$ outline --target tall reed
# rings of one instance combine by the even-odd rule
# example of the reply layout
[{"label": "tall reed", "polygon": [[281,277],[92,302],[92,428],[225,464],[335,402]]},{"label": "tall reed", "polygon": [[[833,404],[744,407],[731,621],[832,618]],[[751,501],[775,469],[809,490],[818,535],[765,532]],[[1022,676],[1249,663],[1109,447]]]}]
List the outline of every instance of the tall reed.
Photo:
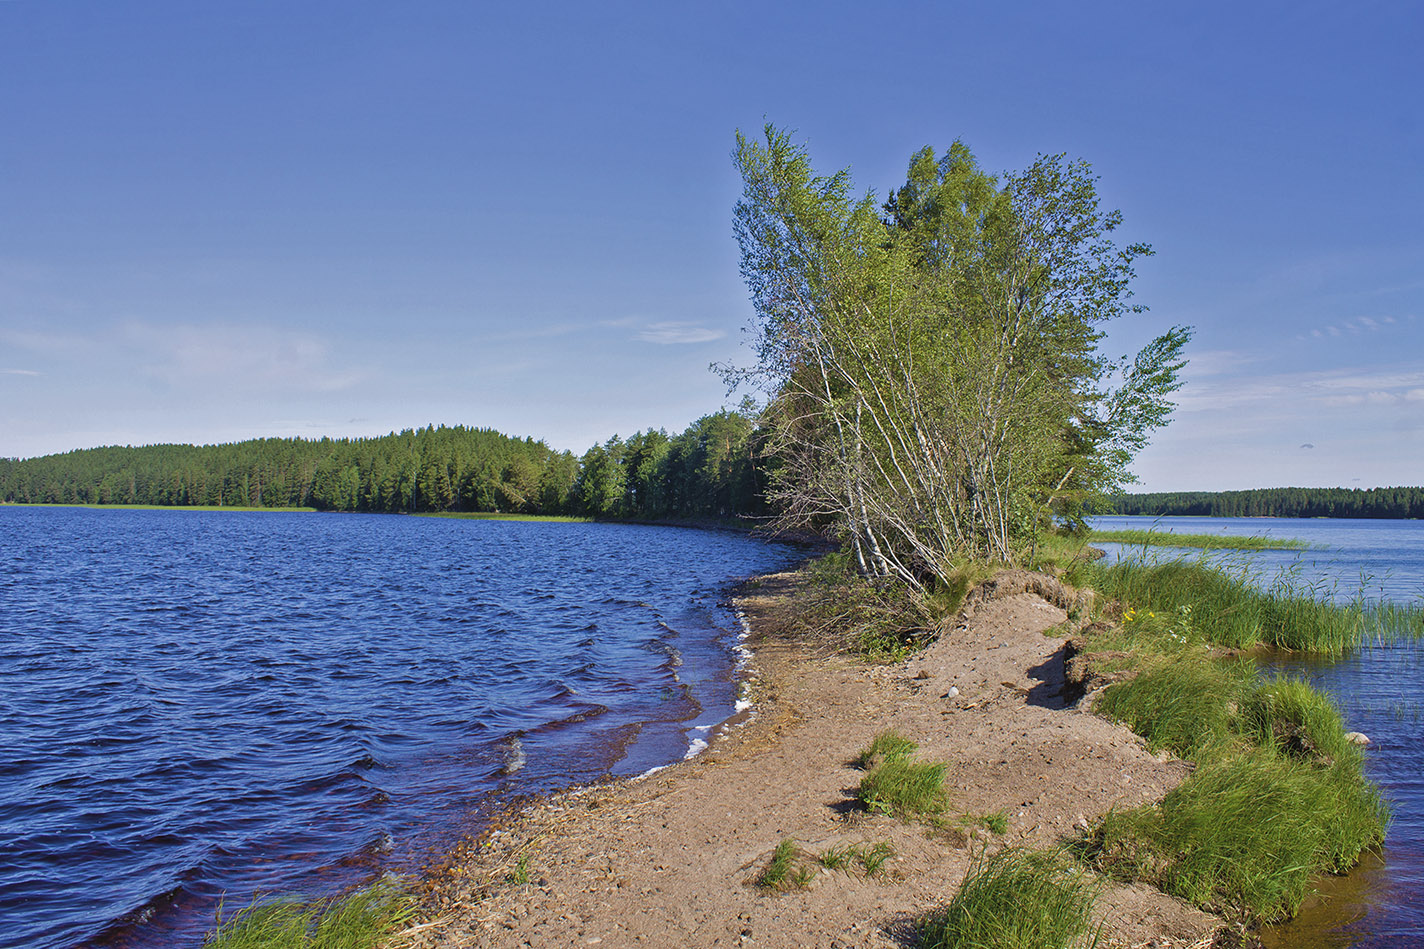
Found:
[{"label": "tall reed", "polygon": [[1094,588],[1099,594],[1144,609],[1170,612],[1187,605],[1209,642],[1243,650],[1259,643],[1278,648],[1336,654],[1359,645],[1368,636],[1424,635],[1424,606],[1368,603],[1361,596],[1345,604],[1331,602],[1331,591],[1322,584],[1307,584],[1287,572],[1264,586],[1255,581],[1248,564],[1216,558],[1153,560],[1135,556],[1112,563],[1074,563],[1070,580]]}]

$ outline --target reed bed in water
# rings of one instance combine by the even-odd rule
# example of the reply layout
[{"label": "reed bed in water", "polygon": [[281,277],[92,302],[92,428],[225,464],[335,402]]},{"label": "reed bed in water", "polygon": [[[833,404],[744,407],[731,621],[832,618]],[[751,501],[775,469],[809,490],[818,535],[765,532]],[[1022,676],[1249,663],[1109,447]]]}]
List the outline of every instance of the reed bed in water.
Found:
[{"label": "reed bed in water", "polygon": [[1129,604],[1138,611],[1171,615],[1187,607],[1206,642],[1243,650],[1259,644],[1279,648],[1337,655],[1370,640],[1424,636],[1424,605],[1373,602],[1360,595],[1340,604],[1333,589],[1322,584],[1307,584],[1287,572],[1265,585],[1258,585],[1247,564],[1209,558],[1157,560],[1134,556],[1111,563],[1078,561],[1070,566],[1070,582],[1094,588],[1101,596]]},{"label": "reed bed in water", "polygon": [[1114,530],[1095,530],[1090,533],[1089,540],[1107,543],[1117,543],[1129,546],[1160,546],[1207,549],[1265,550],[1270,549],[1310,549],[1311,545],[1302,540],[1291,538],[1276,538],[1257,535],[1245,536],[1235,536],[1212,534],[1180,534],[1169,531],[1128,529]]}]

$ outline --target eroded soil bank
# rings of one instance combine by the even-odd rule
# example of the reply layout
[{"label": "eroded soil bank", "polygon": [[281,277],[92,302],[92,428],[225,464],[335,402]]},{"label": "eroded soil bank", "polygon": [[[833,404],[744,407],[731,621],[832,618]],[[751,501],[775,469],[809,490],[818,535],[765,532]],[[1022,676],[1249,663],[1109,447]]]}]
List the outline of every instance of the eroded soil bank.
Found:
[{"label": "eroded soil bank", "polygon": [[[754,580],[738,600],[753,629],[755,716],[729,727],[701,756],[639,780],[579,789],[528,805],[472,844],[458,849],[428,880],[428,918],[405,942],[420,947],[628,946],[888,947],[914,944],[914,921],[953,896],[977,847],[1009,843],[1050,846],[1108,810],[1159,798],[1186,776],[1185,764],[1150,754],[1132,733],[1077,707],[1065,707],[1062,695],[1065,624],[1062,596],[1025,575],[1008,576],[974,599],[970,615],[922,653],[899,665],[872,667],[805,640],[793,619],[795,574]],[[861,775],[851,760],[887,727],[919,742],[921,759],[947,762],[951,822],[939,830],[866,811],[852,797]],[[1099,903],[1105,945],[1126,947],[1206,946],[1221,921],[1148,887],[1107,886]],[[876,875],[822,868],[804,889],[769,892],[752,884],[779,843],[788,838],[812,855],[840,846],[888,843],[895,854]],[[995,813],[1006,817],[1007,831],[995,834],[980,819]]]}]

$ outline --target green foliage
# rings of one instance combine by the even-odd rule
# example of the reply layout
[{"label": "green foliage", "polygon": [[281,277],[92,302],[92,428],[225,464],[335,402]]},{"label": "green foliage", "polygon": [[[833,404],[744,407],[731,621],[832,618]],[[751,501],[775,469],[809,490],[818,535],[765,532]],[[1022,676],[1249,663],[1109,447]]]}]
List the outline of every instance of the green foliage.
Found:
[{"label": "green foliage", "polygon": [[757,367],[750,373],[727,370],[730,381],[755,381],[771,398],[763,418],[778,467],[768,488],[783,524],[829,529],[846,539],[858,571],[920,592],[967,557],[1007,562],[1020,557],[1054,512],[1073,519],[1091,496],[1127,481],[1126,463],[1169,414],[1188,332],[1176,327],[1131,358],[1112,363],[1098,352],[1102,322],[1142,309],[1129,303],[1133,259],[1151,252],[1145,245],[1115,246],[1112,237],[1122,217],[1099,209],[1093,175],[1086,164],[1046,155],[1021,172],[996,177],[984,172],[961,142],[938,158],[928,147],[912,156],[905,185],[892,194],[881,217],[872,195],[855,198],[847,171],[821,177],[787,133],[767,125],[763,141],[737,136],[736,158],[745,189],[734,216],[744,275],[757,310]]},{"label": "green foliage", "polygon": [[529,884],[531,880],[530,869],[530,856],[527,852],[519,856],[514,866],[505,876],[505,882],[513,886],[523,886]]},{"label": "green foliage", "polygon": [[868,771],[862,778],[857,789],[857,798],[871,811],[905,817],[927,816],[941,813],[947,805],[947,796],[943,786],[946,772],[945,764],[915,762],[906,755],[893,755],[882,760]]},{"label": "green foliage", "polygon": [[414,901],[403,889],[392,883],[379,884],[338,899],[305,903],[293,900],[255,901],[247,907],[225,918],[220,906],[215,929],[204,941],[205,949],[372,949],[405,925],[414,915]]},{"label": "green foliage", "polygon": [[850,870],[858,867],[867,877],[874,877],[880,873],[886,861],[895,855],[890,842],[882,841],[871,845],[863,844],[850,844],[830,847],[816,858],[823,867],[834,870]]},{"label": "green foliage", "polygon": [[983,815],[980,820],[985,827],[993,833],[1000,835],[1006,834],[1008,827],[1008,818],[1002,809],[989,814]]},{"label": "green foliage", "polygon": [[1179,492],[1117,495],[1112,501],[1112,513],[1128,515],[1178,515],[1231,517],[1236,516],[1368,518],[1424,518],[1424,487],[1405,487],[1361,488],[1274,488],[1219,492]]},{"label": "green foliage", "polygon": [[1145,670],[1132,679],[1112,685],[1104,691],[1096,706],[1098,712],[1122,722],[1145,739],[1154,750],[1168,749],[1182,758],[1195,759],[1216,744],[1227,741],[1234,735],[1235,706],[1251,688],[1254,678],[1254,667],[1248,662],[1219,663],[1194,655],[1169,660]]},{"label": "green foliage", "polygon": [[615,436],[576,459],[570,452],[555,452],[540,440],[512,438],[491,430],[433,426],[367,439],[263,439],[217,446],[170,445],[99,448],[0,464],[0,501],[18,503],[63,503],[233,509],[288,508],[394,513],[496,513],[510,515],[577,515],[602,518],[732,518],[764,515],[763,474],[754,461],[758,441],[752,420],[746,413],[723,411],[701,418],[676,438],[651,430],[624,441]]},{"label": "green foliage", "polygon": [[978,854],[957,894],[942,910],[932,914],[920,923],[920,945],[928,949],[1077,949],[1096,945],[1099,939],[1091,921],[1098,886],[1063,853],[1010,847]]},{"label": "green foliage", "polygon": [[1363,778],[1357,763],[1338,763],[1325,769],[1264,749],[1204,765],[1156,805],[1110,814],[1098,828],[1090,846],[1094,862],[1104,871],[1125,879],[1145,879],[1190,902],[1255,921],[1268,921],[1293,915],[1309,891],[1310,878],[1318,872],[1342,872],[1356,862],[1361,851],[1382,841],[1388,813],[1375,786]]}]

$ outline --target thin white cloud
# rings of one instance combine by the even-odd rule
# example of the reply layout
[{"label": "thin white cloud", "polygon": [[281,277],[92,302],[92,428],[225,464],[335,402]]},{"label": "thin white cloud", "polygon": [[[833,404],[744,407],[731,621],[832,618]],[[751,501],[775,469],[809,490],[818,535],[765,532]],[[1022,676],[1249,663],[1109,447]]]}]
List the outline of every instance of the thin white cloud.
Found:
[{"label": "thin white cloud", "polygon": [[1259,356],[1239,350],[1206,350],[1201,352],[1189,351],[1189,365],[1188,372],[1192,378],[1230,374],[1259,361]]},{"label": "thin white cloud", "polygon": [[704,343],[723,338],[726,334],[722,331],[683,322],[657,322],[648,324],[634,336],[637,340],[663,345],[674,345]]},{"label": "thin white cloud", "polygon": [[0,374],[8,375],[29,376],[33,377],[43,375],[39,371],[14,368],[7,368],[5,369],[0,369]]},{"label": "thin white cloud", "polygon": [[362,373],[334,368],[331,364],[329,344],[315,334],[269,326],[224,324],[165,326],[132,324],[125,328],[125,338],[150,357],[141,363],[142,373],[180,389],[277,390],[315,392],[335,392],[350,388],[362,380]]}]

